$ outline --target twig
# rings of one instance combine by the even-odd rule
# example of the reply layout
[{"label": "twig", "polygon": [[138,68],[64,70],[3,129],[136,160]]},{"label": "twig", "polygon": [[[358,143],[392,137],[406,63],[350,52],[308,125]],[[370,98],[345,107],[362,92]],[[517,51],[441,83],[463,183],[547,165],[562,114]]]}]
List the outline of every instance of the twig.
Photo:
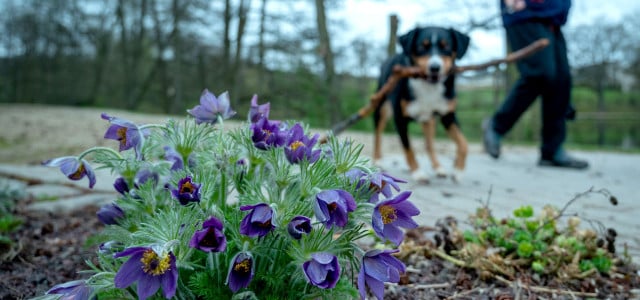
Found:
[{"label": "twig", "polygon": [[[575,297],[575,296],[588,297],[596,297],[599,295],[596,293],[592,293],[575,291],[567,290],[553,289],[539,286],[519,285],[524,289],[535,292],[548,293],[556,294],[569,295]],[[517,284],[502,277],[498,275],[493,275],[497,280],[502,282],[512,287],[517,287]]]},{"label": "twig", "polygon": [[[385,84],[373,95],[369,99],[369,103],[350,116],[345,120],[335,125],[332,129],[333,134],[337,135],[353,124],[373,112],[384,99],[389,92],[394,88],[399,80],[405,78],[423,78],[427,77],[426,70],[420,68],[415,66],[407,66],[395,65],[392,70],[392,74],[387,80]],[[473,70],[479,70],[505,63],[511,63],[524,58],[546,47],[549,43],[548,39],[542,38],[535,41],[529,45],[517,51],[512,52],[504,58],[491,60],[487,62],[479,64],[463,66],[455,66],[451,69],[451,73],[455,74]],[[319,143],[324,144],[329,140],[326,135],[319,138]]]},{"label": "twig", "polygon": [[463,297],[468,295],[474,292],[479,289],[481,288],[479,287],[474,288],[469,290],[466,290],[460,293],[456,294],[453,295],[446,298],[447,300],[451,300]]},{"label": "twig", "polygon": [[456,265],[460,267],[467,267],[467,264],[463,261],[455,258],[441,251],[436,249],[432,249],[431,252],[437,256]]},{"label": "twig", "polygon": [[445,282],[445,283],[425,284],[408,284],[403,286],[405,286],[414,289],[437,289],[450,287],[452,284],[453,283],[449,283]]}]

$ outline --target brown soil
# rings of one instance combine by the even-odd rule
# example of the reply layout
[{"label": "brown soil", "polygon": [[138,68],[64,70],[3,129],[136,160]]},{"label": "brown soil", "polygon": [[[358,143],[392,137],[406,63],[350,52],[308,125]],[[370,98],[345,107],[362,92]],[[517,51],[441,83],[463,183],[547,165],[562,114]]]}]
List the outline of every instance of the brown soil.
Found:
[{"label": "brown soil", "polygon": [[56,284],[84,278],[77,272],[88,268],[84,260],[93,260],[98,246],[85,246],[89,237],[103,228],[96,216],[97,207],[87,207],[68,213],[56,213],[29,211],[19,207],[15,214],[23,220],[21,227],[10,235],[15,244],[8,249],[0,249],[2,259],[0,266],[0,299],[26,299],[43,294]]}]

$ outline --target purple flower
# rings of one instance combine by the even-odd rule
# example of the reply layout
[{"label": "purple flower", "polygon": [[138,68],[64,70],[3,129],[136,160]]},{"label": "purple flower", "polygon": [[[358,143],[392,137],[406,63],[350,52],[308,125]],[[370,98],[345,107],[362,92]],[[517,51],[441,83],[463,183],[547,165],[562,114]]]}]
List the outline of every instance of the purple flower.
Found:
[{"label": "purple flower", "polygon": [[139,188],[150,180],[152,180],[154,186],[158,184],[159,178],[158,174],[148,169],[140,169],[136,174],[134,177],[134,184],[135,188]]},{"label": "purple flower", "polygon": [[324,223],[326,227],[330,229],[334,224],[340,227],[344,227],[348,220],[348,212],[354,211],[356,207],[356,204],[352,195],[343,190],[335,189],[337,190],[329,190],[323,191],[317,194],[314,209],[316,217],[320,222]]},{"label": "purple flower", "polygon": [[119,219],[124,217],[124,212],[117,204],[111,203],[112,204],[107,204],[103,206],[98,210],[97,215],[98,219],[105,225],[112,225],[119,224],[118,218]]},{"label": "purple flower", "polygon": [[184,168],[184,161],[182,155],[181,155],[173,148],[169,146],[165,146],[164,148],[165,152],[165,159],[169,161],[173,162],[171,169],[172,171],[185,169]]},{"label": "purple flower", "polygon": [[366,299],[366,292],[365,283],[379,300],[384,298],[384,282],[398,283],[400,279],[400,274],[405,272],[405,266],[401,261],[391,255],[391,253],[395,253],[400,250],[371,250],[365,253],[362,259],[361,268],[358,277],[358,288],[362,299]]},{"label": "purple flower", "polygon": [[74,156],[65,156],[45,161],[41,164],[48,166],[59,167],[62,173],[70,179],[73,180],[80,180],[86,176],[89,180],[89,188],[93,188],[96,182],[95,174],[93,170],[87,161],[83,159],[81,160]]},{"label": "purple flower", "polygon": [[412,192],[405,191],[399,194],[394,198],[380,202],[375,207],[372,216],[372,226],[377,235],[383,239],[387,239],[398,245],[402,242],[404,234],[399,227],[407,228],[409,229],[418,227],[418,225],[411,217],[421,214],[420,213],[419,209],[410,202],[406,201]]},{"label": "purple flower", "polygon": [[114,255],[115,258],[130,256],[130,258],[121,266],[114,279],[114,283],[116,288],[124,289],[137,281],[137,294],[139,298],[143,300],[155,294],[157,290],[161,287],[163,296],[167,299],[171,298],[175,295],[178,277],[178,272],[176,265],[175,257],[172,252],[159,254],[151,248],[145,247],[131,247]]},{"label": "purple flower", "polygon": [[286,141],[286,132],[282,131],[278,122],[274,122],[267,119],[263,117],[256,122],[251,124],[252,136],[252,140],[255,146],[261,150],[265,150],[271,147],[276,147],[283,146]]},{"label": "purple flower", "polygon": [[285,156],[290,163],[295,164],[306,159],[309,163],[313,163],[319,159],[321,149],[313,150],[313,147],[316,143],[319,135],[317,134],[310,139],[305,135],[302,127],[298,122],[290,129],[285,148]]},{"label": "purple flower", "polygon": [[61,295],[59,300],[81,300],[96,299],[96,297],[94,296],[90,298],[93,292],[92,288],[86,285],[85,280],[76,280],[56,285],[47,291],[46,294],[54,294]]},{"label": "purple flower", "polygon": [[129,187],[126,181],[123,177],[118,177],[115,181],[113,185],[116,191],[118,191],[120,194],[125,195],[130,191]]},{"label": "purple flower", "polygon": [[115,252],[121,251],[124,245],[122,242],[115,241],[111,240],[113,241],[109,241],[101,243],[98,248],[98,252],[102,254],[112,254]]},{"label": "purple flower", "polygon": [[119,141],[119,152],[133,148],[138,159],[141,159],[142,155],[141,150],[142,149],[143,133],[135,123],[124,119],[110,116],[105,113],[101,113],[101,118],[110,122],[111,126],[107,130],[104,136],[105,139],[111,139]]},{"label": "purple flower", "polygon": [[303,263],[302,267],[308,281],[315,286],[324,289],[334,288],[340,277],[340,268],[337,257],[333,254],[321,252],[311,254],[311,259]]},{"label": "purple flower", "polygon": [[202,93],[200,99],[200,105],[197,105],[192,109],[186,111],[195,118],[197,124],[206,123],[214,124],[218,122],[218,118],[227,119],[235,115],[237,113],[231,109],[230,104],[229,97],[227,92],[222,93],[217,99],[214,94],[210,93],[206,88]]},{"label": "purple flower", "polygon": [[251,212],[242,219],[240,226],[240,233],[250,237],[260,237],[264,236],[276,227],[272,223],[273,211],[269,204],[261,203],[256,205],[249,205],[240,207],[241,211],[251,210]]},{"label": "purple flower", "polygon": [[253,256],[248,252],[240,252],[235,255],[230,266],[226,282],[231,290],[235,293],[239,290],[248,286],[254,276],[254,263]]},{"label": "purple flower", "polygon": [[255,123],[261,118],[268,118],[270,110],[270,103],[262,104],[263,105],[258,105],[258,99],[257,95],[253,95],[249,112],[248,118],[251,123]]},{"label": "purple flower", "polygon": [[171,192],[172,196],[178,200],[181,205],[186,205],[190,202],[200,202],[200,184],[193,183],[191,177],[187,176],[179,181],[177,189],[172,189]]},{"label": "purple flower", "polygon": [[288,225],[288,231],[291,236],[295,239],[300,239],[302,236],[302,234],[308,234],[312,231],[311,221],[308,217],[304,216],[297,216],[292,219]]},{"label": "purple flower", "polygon": [[206,221],[202,224],[202,229],[195,232],[189,243],[190,248],[195,248],[205,252],[221,252],[225,251],[226,247],[226,238],[223,232],[223,223],[216,218],[212,216]]},{"label": "purple flower", "polygon": [[407,181],[402,180],[385,173],[381,172],[369,174],[370,186],[374,193],[368,202],[375,203],[379,201],[379,193],[383,194],[386,198],[390,198],[393,194],[391,188],[395,189],[396,191],[400,190],[398,183],[406,183]]}]

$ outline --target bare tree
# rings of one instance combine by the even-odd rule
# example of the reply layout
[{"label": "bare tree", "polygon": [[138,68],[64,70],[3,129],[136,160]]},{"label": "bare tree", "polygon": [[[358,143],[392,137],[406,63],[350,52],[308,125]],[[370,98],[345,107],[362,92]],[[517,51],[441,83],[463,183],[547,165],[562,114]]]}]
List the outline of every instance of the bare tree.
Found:
[{"label": "bare tree", "polygon": [[[605,87],[612,82],[611,80],[614,73],[621,71],[617,64],[624,58],[624,50],[630,45],[625,45],[625,41],[629,41],[628,34],[620,23],[612,23],[604,24],[600,23],[586,26],[581,26],[574,29],[568,35],[570,40],[569,44],[570,50],[569,54],[575,67],[580,71],[576,73],[575,81],[590,87],[596,92],[597,98],[597,110],[604,113],[606,109]],[[598,135],[597,143],[604,146],[606,129],[604,120],[598,117],[597,124]]]},{"label": "bare tree", "polygon": [[325,4],[325,0],[315,0],[316,17],[319,40],[318,50],[318,54],[322,60],[324,67],[324,80],[328,88],[327,93],[328,94],[327,101],[327,111],[330,116],[330,121],[333,123],[341,120],[340,107],[335,90],[335,75],[334,54],[332,50],[330,36],[328,31]]}]

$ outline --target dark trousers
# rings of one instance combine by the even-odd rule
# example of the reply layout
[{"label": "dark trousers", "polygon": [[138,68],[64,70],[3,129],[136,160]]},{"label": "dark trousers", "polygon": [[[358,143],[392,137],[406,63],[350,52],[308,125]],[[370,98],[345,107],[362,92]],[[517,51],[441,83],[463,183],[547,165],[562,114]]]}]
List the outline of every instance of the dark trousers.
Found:
[{"label": "dark trousers", "polygon": [[566,137],[566,120],[567,112],[571,110],[570,106],[571,90],[571,76],[567,56],[565,39],[559,27],[554,27],[541,22],[525,22],[506,27],[507,37],[511,47],[515,51],[528,45],[539,38],[547,38],[551,42],[546,48],[518,62],[517,66],[520,76],[501,106],[493,116],[493,126],[495,131],[502,135],[506,134],[536,99],[541,96],[542,121],[541,136],[542,140],[540,152],[543,159],[551,159],[556,152],[560,149]]}]

